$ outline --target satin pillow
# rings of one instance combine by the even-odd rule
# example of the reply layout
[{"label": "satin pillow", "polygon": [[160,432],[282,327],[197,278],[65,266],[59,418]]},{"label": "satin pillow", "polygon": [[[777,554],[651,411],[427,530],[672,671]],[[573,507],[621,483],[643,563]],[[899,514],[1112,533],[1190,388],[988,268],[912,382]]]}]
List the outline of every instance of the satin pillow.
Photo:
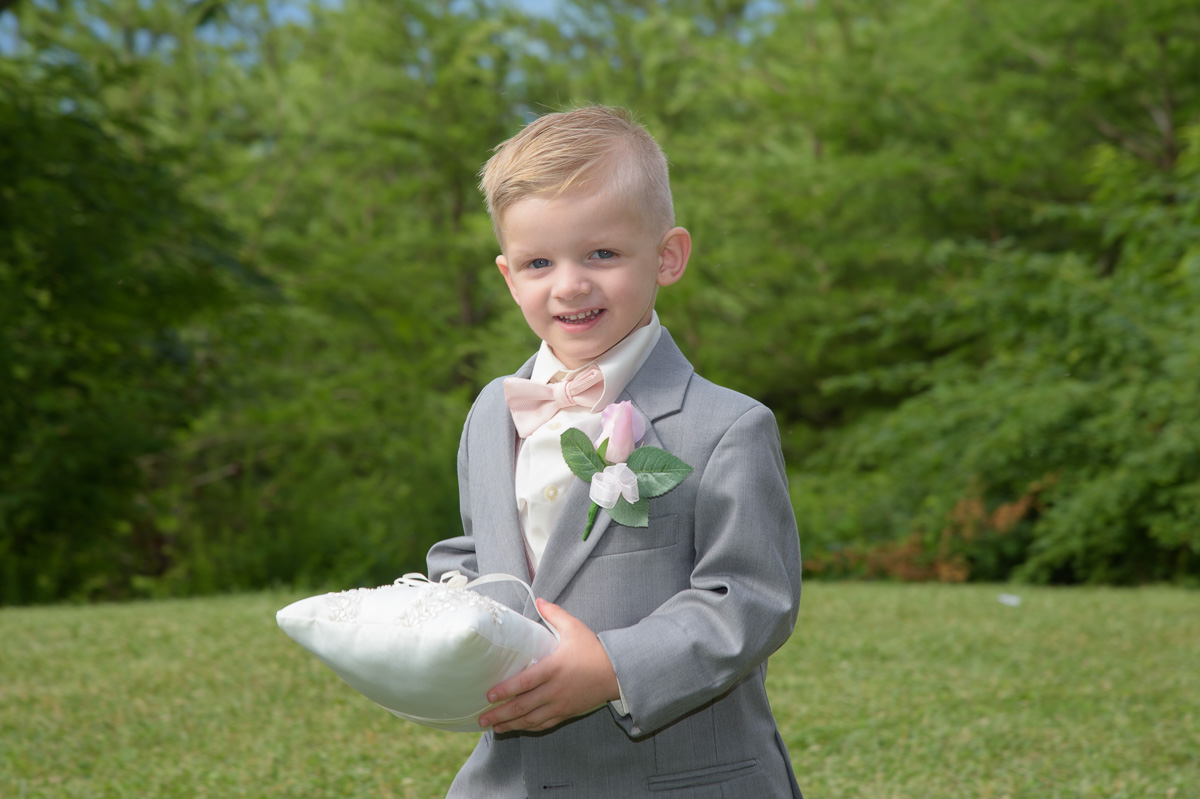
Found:
[{"label": "satin pillow", "polygon": [[420,575],[406,575],[391,585],[325,594],[302,599],[278,611],[276,619],[283,631],[363,695],[399,717],[447,731],[479,732],[478,718],[490,707],[485,692],[555,650],[558,633],[471,589],[475,585],[501,581],[518,581],[533,597],[528,585],[514,576],[489,574],[470,582],[458,572],[450,572],[437,584]]}]

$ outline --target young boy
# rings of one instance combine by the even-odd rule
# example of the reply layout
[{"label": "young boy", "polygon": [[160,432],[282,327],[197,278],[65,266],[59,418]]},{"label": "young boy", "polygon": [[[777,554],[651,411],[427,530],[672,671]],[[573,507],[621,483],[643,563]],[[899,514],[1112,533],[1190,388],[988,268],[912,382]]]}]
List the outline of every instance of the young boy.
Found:
[{"label": "young boy", "polygon": [[[764,685],[767,657],[786,641],[796,621],[801,579],[798,539],[774,417],[762,404],[697,377],[653,311],[657,290],[681,279],[690,257],[691,236],[675,224],[666,160],[656,142],[623,111],[594,107],[540,117],[498,148],[482,172],[481,185],[501,248],[496,264],[541,347],[513,378],[495,380],[482,391],[466,421],[459,454],[460,502],[465,535],[436,544],[427,557],[432,580],[455,568],[470,577],[500,571],[530,580],[541,614],[562,634],[556,651],[487,694],[494,707],[479,720],[486,732],[450,788],[450,797],[801,797],[789,759],[768,704]],[[598,440],[603,409],[628,399],[645,424],[640,443],[664,449],[694,469],[675,489],[649,500],[648,527],[626,527],[601,510],[585,541],[590,486],[572,474],[563,457],[559,436],[572,426]],[[536,614],[526,596],[498,588],[491,594],[532,618]],[[533,391],[553,400],[536,408],[515,399]]]}]

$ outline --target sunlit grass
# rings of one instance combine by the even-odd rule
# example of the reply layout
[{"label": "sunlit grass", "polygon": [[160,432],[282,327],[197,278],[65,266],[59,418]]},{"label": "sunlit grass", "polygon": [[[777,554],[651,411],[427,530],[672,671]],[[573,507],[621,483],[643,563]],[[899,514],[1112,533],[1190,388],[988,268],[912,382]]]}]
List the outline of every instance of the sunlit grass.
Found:
[{"label": "sunlit grass", "polygon": [[[808,582],[796,635],[771,661],[771,699],[807,797],[1184,797],[1196,795],[1200,777],[1200,594],[1176,589],[1016,589],[991,586],[911,586]],[[436,732],[397,719],[363,699],[277,629],[273,613],[296,595],[257,594],[201,600],[0,611],[0,797],[440,797],[476,736]],[[1019,608],[997,602],[1002,591],[1021,595]]]},{"label": "sunlit grass", "polygon": [[[1170,589],[1049,589],[809,583],[797,634],[773,661],[771,694],[803,788],[813,797],[1183,797],[1200,794],[1200,594]],[[996,601],[1001,591],[1021,596],[1019,608]]]}]

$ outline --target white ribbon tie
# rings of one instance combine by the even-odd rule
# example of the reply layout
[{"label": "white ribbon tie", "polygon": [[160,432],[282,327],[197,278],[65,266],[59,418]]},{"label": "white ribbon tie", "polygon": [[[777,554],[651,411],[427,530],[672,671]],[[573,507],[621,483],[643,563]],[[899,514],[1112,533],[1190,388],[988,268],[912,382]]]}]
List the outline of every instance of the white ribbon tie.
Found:
[{"label": "white ribbon tie", "polygon": [[613,508],[621,497],[631,504],[636,503],[640,497],[637,481],[637,475],[623,462],[606,467],[603,471],[594,475],[591,481],[590,499],[599,506],[608,509]]}]

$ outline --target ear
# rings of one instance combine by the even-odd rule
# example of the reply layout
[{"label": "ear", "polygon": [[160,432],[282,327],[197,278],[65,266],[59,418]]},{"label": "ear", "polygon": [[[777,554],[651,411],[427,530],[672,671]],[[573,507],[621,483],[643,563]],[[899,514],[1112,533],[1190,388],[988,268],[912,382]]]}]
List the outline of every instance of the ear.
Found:
[{"label": "ear", "polygon": [[691,247],[691,238],[689,232],[681,227],[675,227],[666,233],[659,248],[659,266],[657,280],[659,286],[668,286],[678,281],[683,275],[686,269],[690,255]]},{"label": "ear", "polygon": [[513,298],[516,303],[520,306],[520,301],[514,285],[510,269],[509,268],[505,256],[502,254],[496,257],[495,262],[499,270],[503,276]]}]

